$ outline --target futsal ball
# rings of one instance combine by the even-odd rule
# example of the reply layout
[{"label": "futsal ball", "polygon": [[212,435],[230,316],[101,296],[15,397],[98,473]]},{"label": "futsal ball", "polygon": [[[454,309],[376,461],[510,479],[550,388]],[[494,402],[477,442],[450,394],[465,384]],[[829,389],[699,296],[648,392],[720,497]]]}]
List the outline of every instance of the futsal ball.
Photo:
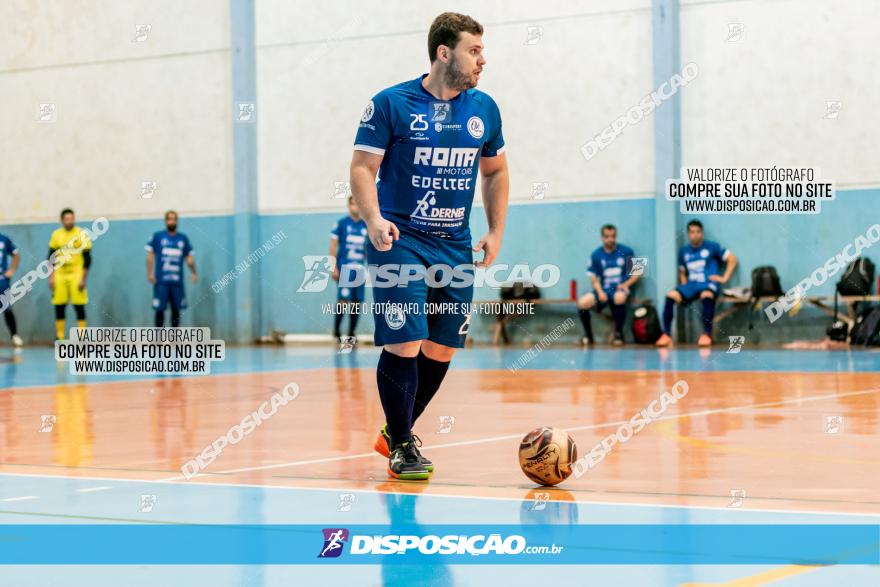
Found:
[{"label": "futsal ball", "polygon": [[519,450],[519,460],[522,471],[531,480],[543,486],[553,486],[559,484],[572,474],[572,464],[577,460],[577,451],[575,442],[565,431],[551,427],[541,427],[533,430],[526,435],[521,442]]}]

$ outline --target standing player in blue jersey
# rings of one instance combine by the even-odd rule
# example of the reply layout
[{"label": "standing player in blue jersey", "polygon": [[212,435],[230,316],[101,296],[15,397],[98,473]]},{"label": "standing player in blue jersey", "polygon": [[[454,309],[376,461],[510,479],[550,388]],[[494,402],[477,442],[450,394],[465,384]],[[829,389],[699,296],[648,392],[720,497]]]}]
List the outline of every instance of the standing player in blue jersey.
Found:
[{"label": "standing player in blue jersey", "polygon": [[[509,181],[499,109],[491,97],[475,89],[484,64],[481,24],[468,16],[444,12],[433,21],[428,34],[430,73],[383,90],[368,103],[359,124],[351,166],[351,188],[368,229],[367,259],[371,268],[398,267],[402,278],[412,267],[431,268],[431,280],[373,282],[373,299],[384,312],[375,313],[375,343],[384,347],[377,366],[377,385],[386,420],[373,448],[389,458],[388,473],[397,479],[426,480],[434,465],[420,453],[411,428],[440,387],[456,349],[463,347],[470,321],[470,305],[473,296],[472,281],[456,280],[444,287],[439,286],[452,267],[465,266],[461,273],[473,276],[474,252],[484,251],[476,266],[489,266],[500,251],[507,209]],[[489,230],[473,249],[468,221],[479,171]],[[458,311],[430,315],[416,309],[426,304],[449,304]]]},{"label": "standing player in blue jersey", "polygon": [[[0,233],[0,295],[4,294],[9,290],[11,283],[11,279],[17,270],[20,260],[19,250],[8,236]],[[12,340],[14,346],[20,347],[24,344],[17,332],[17,324],[10,304],[7,308],[4,304],[4,308],[2,311],[5,322],[9,330]]]},{"label": "standing player in blue jersey", "polygon": [[631,288],[639,280],[639,275],[632,275],[632,260],[634,253],[632,249],[617,242],[617,230],[614,225],[606,224],[601,229],[602,246],[595,249],[591,255],[591,263],[587,270],[587,275],[593,284],[594,291],[586,294],[578,300],[579,313],[585,332],[582,343],[592,345],[594,341],[590,312],[591,308],[600,313],[606,305],[610,305],[615,327],[613,343],[617,347],[623,344],[623,329],[626,316],[627,301]]},{"label": "standing player in blue jersey", "polygon": [[353,197],[349,197],[348,202],[349,214],[337,221],[331,229],[330,238],[330,256],[336,258],[336,264],[332,276],[338,283],[337,302],[345,307],[344,313],[337,310],[334,316],[334,336],[339,341],[342,321],[345,314],[349,314],[348,338],[354,338],[359,315],[358,308],[354,307],[364,300],[364,286],[365,244],[367,237],[367,225],[361,217]]},{"label": "standing player in blue jersey", "polygon": [[[719,293],[719,285],[727,282],[732,274],[737,264],[737,258],[731,251],[712,241],[705,241],[703,237],[703,224],[697,220],[692,220],[687,224],[689,244],[682,247],[679,252],[679,286],[667,294],[663,317],[663,333],[656,343],[657,346],[671,346],[673,342],[670,333],[676,304],[686,305],[698,298],[702,300],[703,334],[699,337],[698,346],[707,347],[712,345],[712,332],[716,300]],[[720,276],[720,265],[726,263],[724,274]]]},{"label": "standing player in blue jersey", "polygon": [[192,248],[188,237],[184,234],[177,232],[178,222],[178,214],[174,211],[168,211],[165,215],[166,230],[155,233],[145,247],[147,252],[147,279],[154,287],[152,306],[155,311],[155,327],[164,327],[164,313],[167,306],[171,305],[171,327],[178,327],[180,323],[180,311],[187,308],[183,277],[183,260],[189,267],[193,284],[197,281],[197,276]]}]

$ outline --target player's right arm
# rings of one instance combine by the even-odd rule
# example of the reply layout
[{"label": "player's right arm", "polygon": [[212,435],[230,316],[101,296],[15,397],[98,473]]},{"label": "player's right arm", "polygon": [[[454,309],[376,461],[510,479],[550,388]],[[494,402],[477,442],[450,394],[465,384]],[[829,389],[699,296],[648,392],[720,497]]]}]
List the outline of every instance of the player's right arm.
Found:
[{"label": "player's right arm", "polygon": [[[330,237],[329,255],[335,260],[337,258],[339,239],[339,228],[340,224],[338,221],[331,230]],[[334,263],[332,278],[334,281],[338,281],[339,277],[339,270],[336,264]]]},{"label": "player's right arm", "polygon": [[49,260],[49,275],[47,281],[50,290],[54,290],[55,282],[54,276],[55,264],[53,261],[53,255],[60,247],[60,245],[56,243],[56,234],[54,231],[50,238],[47,260]]},{"label": "player's right arm", "polygon": [[154,261],[155,259],[154,246],[155,234],[145,247],[147,253],[146,258],[146,263],[147,279],[149,283],[154,284],[156,282],[154,270]]},{"label": "player's right arm", "polygon": [[387,148],[391,146],[394,136],[391,108],[389,96],[383,92],[370,101],[362,116],[356,137],[350,169],[350,185],[354,199],[367,225],[368,237],[375,248],[380,251],[390,250],[393,241],[399,239],[399,231],[393,223],[382,217],[378,200],[376,179]]}]

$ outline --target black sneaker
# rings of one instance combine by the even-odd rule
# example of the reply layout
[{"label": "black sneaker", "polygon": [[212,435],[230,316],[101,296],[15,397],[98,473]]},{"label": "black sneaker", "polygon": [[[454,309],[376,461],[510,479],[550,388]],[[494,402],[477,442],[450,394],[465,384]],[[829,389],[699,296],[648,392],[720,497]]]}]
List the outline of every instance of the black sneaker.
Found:
[{"label": "black sneaker", "polygon": [[420,461],[417,448],[414,442],[406,442],[400,444],[390,453],[388,469],[388,474],[396,479],[407,480],[428,480],[429,474],[425,467]]},{"label": "black sneaker", "polygon": [[622,333],[616,332],[613,339],[612,344],[614,346],[622,346],[624,345],[624,341]]},{"label": "black sneaker", "polygon": [[413,434],[413,438],[416,449],[415,449],[420,461],[425,467],[429,473],[434,472],[434,466],[432,461],[422,455],[419,449],[422,445],[422,441],[417,435]]}]

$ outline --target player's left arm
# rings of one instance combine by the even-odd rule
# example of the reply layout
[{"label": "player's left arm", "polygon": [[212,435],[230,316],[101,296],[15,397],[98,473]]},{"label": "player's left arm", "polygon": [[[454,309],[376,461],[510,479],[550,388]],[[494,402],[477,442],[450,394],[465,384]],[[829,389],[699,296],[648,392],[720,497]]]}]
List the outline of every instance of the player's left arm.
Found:
[{"label": "player's left arm", "polygon": [[12,260],[10,266],[4,274],[5,277],[9,279],[15,274],[18,268],[20,261],[20,254],[18,249],[13,245],[11,241],[7,241],[8,246],[12,252]]},{"label": "player's left arm", "polygon": [[641,276],[637,274],[632,274],[632,266],[634,253],[630,252],[626,258],[625,267],[630,274],[628,278],[619,285],[618,288],[624,290],[627,294],[635,284],[639,280]]},{"label": "player's left arm", "polygon": [[187,238],[185,245],[185,257],[186,263],[190,270],[191,279],[192,283],[196,283],[198,281],[198,277],[195,263],[194,254],[191,246]]},{"label": "player's left arm", "polygon": [[484,254],[482,261],[475,262],[475,266],[489,266],[496,258],[500,251],[505,225],[509,196],[509,175],[506,154],[502,152],[492,157],[482,157],[479,165],[482,178],[481,189],[489,230],[473,249],[474,253],[483,250]]},{"label": "player's left arm", "polygon": [[734,253],[728,249],[726,249],[718,253],[721,261],[726,263],[726,267],[723,276],[710,276],[709,281],[715,281],[721,284],[727,283],[732,275],[738,263],[738,259]]}]

